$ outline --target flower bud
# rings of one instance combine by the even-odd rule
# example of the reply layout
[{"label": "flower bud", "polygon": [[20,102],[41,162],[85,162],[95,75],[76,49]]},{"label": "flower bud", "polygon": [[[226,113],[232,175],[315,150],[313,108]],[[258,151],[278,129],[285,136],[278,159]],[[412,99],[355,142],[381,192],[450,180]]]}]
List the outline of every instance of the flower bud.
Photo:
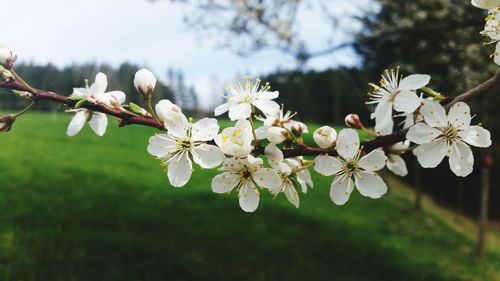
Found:
[{"label": "flower bud", "polygon": [[134,86],[138,92],[142,95],[143,95],[146,100],[151,100],[152,96],[156,83],[156,78],[152,72],[144,68],[136,72],[134,80]]},{"label": "flower bud", "polygon": [[345,117],[345,124],[346,126],[351,128],[360,129],[364,128],[364,126],[359,117],[357,114],[350,114]]},{"label": "flower bud", "polygon": [[336,130],[328,126],[324,126],[320,128],[319,128],[313,133],[313,137],[316,143],[319,147],[324,149],[332,147],[334,142],[336,139],[337,135]]},{"label": "flower bud", "polygon": [[269,128],[266,133],[266,137],[271,143],[275,144],[279,144],[283,142],[292,138],[288,130],[287,130],[283,128],[277,127],[272,126],[274,127]]},{"label": "flower bud", "polygon": [[301,137],[303,133],[308,131],[307,127],[304,123],[296,121],[296,123],[295,121],[291,127],[291,130],[294,135],[298,137]]},{"label": "flower bud", "polygon": [[13,65],[17,58],[17,54],[16,56],[11,49],[7,46],[2,44],[0,44],[0,65],[6,66],[5,67],[8,69],[12,68]]},{"label": "flower bud", "polygon": [[1,115],[0,118],[0,132],[8,132],[12,128],[12,124],[13,124],[15,120],[15,116],[13,115]]},{"label": "flower bud", "polygon": [[181,112],[181,108],[170,101],[166,99],[162,100],[161,100],[156,104],[155,109],[156,113],[160,119],[160,120],[164,121],[167,120],[170,113],[179,113]]}]

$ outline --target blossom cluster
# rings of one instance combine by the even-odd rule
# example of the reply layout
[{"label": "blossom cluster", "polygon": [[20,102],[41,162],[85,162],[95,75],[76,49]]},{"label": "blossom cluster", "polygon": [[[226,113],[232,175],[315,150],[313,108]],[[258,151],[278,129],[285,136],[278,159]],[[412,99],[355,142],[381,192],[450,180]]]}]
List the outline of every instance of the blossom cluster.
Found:
[{"label": "blossom cluster", "polygon": [[[274,197],[283,195],[295,208],[300,206],[299,192],[306,193],[313,187],[312,170],[324,176],[333,176],[330,188],[330,198],[337,205],[345,204],[356,187],[362,196],[376,199],[383,196],[389,188],[379,174],[385,167],[395,175],[406,176],[408,172],[403,155],[411,151],[423,168],[435,168],[447,157],[450,169],[457,176],[465,177],[473,171],[474,159],[471,147],[485,148],[491,145],[491,133],[480,125],[471,125],[472,117],[469,106],[463,102],[445,105],[449,100],[429,87],[431,76],[424,74],[414,74],[404,77],[397,68],[384,71],[379,82],[368,84],[373,88],[368,94],[366,103],[372,107],[373,129],[366,128],[358,115],[350,113],[345,119],[345,128],[338,130],[330,126],[322,126],[312,132],[313,143],[306,143],[304,136],[310,132],[306,124],[295,119],[296,113],[285,109],[276,102],[279,97],[279,91],[272,91],[269,83],[247,77],[227,87],[225,94],[226,102],[215,108],[214,116],[227,115],[233,123],[222,130],[216,118],[203,118],[196,121],[184,114],[181,107],[165,99],[152,104],[157,79],[151,71],[141,68],[134,77],[134,87],[148,105],[148,110],[133,103],[126,104],[126,93],[119,91],[107,91],[107,76],[101,72],[96,75],[94,83],[75,89],[68,98],[71,112],[75,113],[67,129],[67,136],[76,136],[87,123],[98,136],[104,136],[108,125],[108,117],[100,108],[133,116],[145,117],[156,122],[161,131],[149,138],[147,152],[159,160],[171,185],[178,188],[185,186],[189,181],[195,169],[218,169],[220,173],[211,180],[211,191],[221,194],[236,192],[242,211],[253,212],[258,208],[261,193],[268,192]],[[500,46],[499,12],[500,0],[473,0],[471,4],[484,9],[490,9],[485,29],[482,33]],[[0,71],[3,80],[8,81],[19,79],[12,68],[17,56],[6,46],[0,44]],[[372,140],[397,132],[405,137],[394,143],[386,143],[375,148],[365,148],[361,139]],[[10,128],[15,116],[0,119],[1,128]],[[500,64],[500,51],[494,53],[495,61]],[[23,80],[18,80],[30,88]]]}]

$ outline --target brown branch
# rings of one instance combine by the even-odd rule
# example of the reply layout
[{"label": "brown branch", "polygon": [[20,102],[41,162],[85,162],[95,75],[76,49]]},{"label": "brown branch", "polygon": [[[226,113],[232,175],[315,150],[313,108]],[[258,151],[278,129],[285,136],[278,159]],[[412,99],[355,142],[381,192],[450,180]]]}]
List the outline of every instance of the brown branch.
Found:
[{"label": "brown branch", "polygon": [[[134,124],[152,127],[164,130],[163,125],[156,122],[153,118],[138,116],[130,112],[117,108],[110,107],[103,104],[85,104],[80,107],[94,111],[101,112],[121,119],[120,126],[130,125]],[[15,80],[0,81],[0,88],[29,92],[33,101],[50,101],[64,104],[71,108],[75,106],[76,101],[72,100],[67,97],[58,94],[37,89],[32,91],[25,85]],[[478,95],[486,93],[500,85],[500,73],[470,90],[452,99],[448,99],[442,102],[447,109],[457,102],[468,100]],[[394,144],[405,140],[408,129],[403,129],[388,135],[376,137],[375,139],[362,142],[361,144],[366,152],[379,148]],[[306,146],[295,148],[282,150],[286,158],[300,156],[312,156],[328,154],[334,156],[338,153],[332,148],[326,149],[317,148]],[[252,153],[257,155],[264,154],[264,147],[260,146],[256,146]]]}]

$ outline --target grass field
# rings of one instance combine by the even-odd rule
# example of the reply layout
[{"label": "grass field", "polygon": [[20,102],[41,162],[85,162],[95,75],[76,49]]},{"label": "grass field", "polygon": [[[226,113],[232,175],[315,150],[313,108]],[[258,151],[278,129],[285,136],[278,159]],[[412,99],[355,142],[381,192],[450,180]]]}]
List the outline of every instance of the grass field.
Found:
[{"label": "grass field", "polygon": [[16,122],[12,132],[0,136],[0,280],[268,280],[500,280],[500,240],[498,235],[490,234],[490,249],[485,260],[481,262],[470,255],[474,248],[474,225],[465,218],[457,218],[426,200],[424,213],[414,213],[409,190],[396,180],[390,179],[390,192],[380,200],[363,199],[356,191],[346,206],[338,207],[329,200],[328,191],[331,178],[323,178],[314,174],[316,187],[310,193],[301,196],[301,207],[297,210],[281,196],[275,200],[265,191],[257,213],[247,214],[240,210],[235,192],[229,195],[212,194],[209,182],[216,171],[196,171],[188,186],[178,189],[170,187],[158,162],[146,153],[147,140],[154,130],[140,127],[117,128],[111,119],[107,136],[98,138],[87,128],[79,135],[70,139],[64,134],[70,116],[59,115],[29,114]]}]

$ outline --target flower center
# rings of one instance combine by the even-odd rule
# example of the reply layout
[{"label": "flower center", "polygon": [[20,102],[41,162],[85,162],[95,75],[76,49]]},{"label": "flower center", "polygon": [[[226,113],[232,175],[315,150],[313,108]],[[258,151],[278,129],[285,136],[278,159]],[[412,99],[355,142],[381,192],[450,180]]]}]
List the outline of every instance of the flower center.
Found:
[{"label": "flower center", "polygon": [[179,139],[178,141],[177,139],[176,145],[178,149],[183,150],[190,149],[192,147],[192,143],[190,139]]},{"label": "flower center", "polygon": [[358,167],[357,161],[347,161],[343,163],[343,165],[342,169],[344,173],[349,174],[353,174],[359,170],[359,165]]},{"label": "flower center", "polygon": [[458,136],[458,129],[453,126],[450,124],[448,124],[447,127],[442,130],[443,133],[442,138],[446,140],[448,142],[455,140]]}]

